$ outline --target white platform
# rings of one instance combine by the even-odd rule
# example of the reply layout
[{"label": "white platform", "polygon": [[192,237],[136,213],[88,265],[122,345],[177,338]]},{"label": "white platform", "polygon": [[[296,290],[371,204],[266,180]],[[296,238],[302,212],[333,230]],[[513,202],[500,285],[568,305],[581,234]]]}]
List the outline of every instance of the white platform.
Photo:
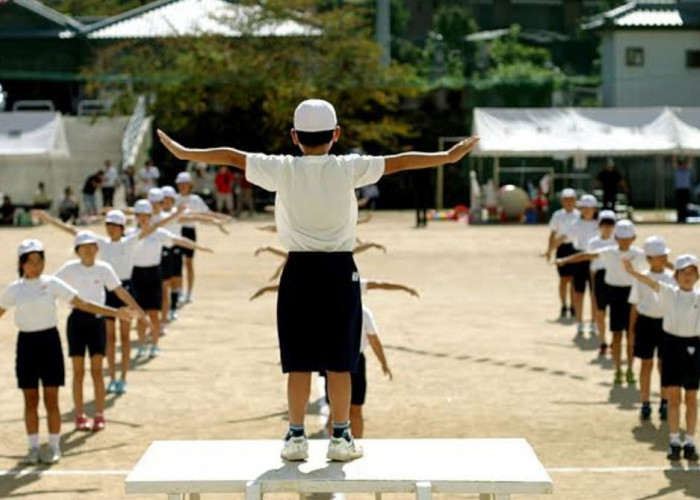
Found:
[{"label": "white platform", "polygon": [[333,463],[326,460],[328,440],[310,440],[310,459],[306,462],[285,462],[279,457],[281,440],[197,441],[154,441],[126,479],[126,494],[168,494],[172,498],[180,498],[180,494],[215,493],[247,493],[247,499],[261,498],[263,493],[282,492],[310,493],[317,492],[358,493],[416,492],[418,498],[430,498],[430,493],[479,493],[485,498],[507,498],[511,494],[540,494],[552,492],[552,480],[525,439],[405,439],[401,440],[360,440],[366,457],[347,463]]}]

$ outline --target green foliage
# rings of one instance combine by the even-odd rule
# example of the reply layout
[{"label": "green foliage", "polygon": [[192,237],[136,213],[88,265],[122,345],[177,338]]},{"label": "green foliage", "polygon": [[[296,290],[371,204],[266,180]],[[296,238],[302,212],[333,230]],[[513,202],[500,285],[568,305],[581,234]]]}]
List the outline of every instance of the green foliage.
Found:
[{"label": "green foliage", "polygon": [[307,18],[312,13],[315,25],[323,29],[319,36],[291,38],[264,38],[245,36],[240,38],[206,37],[167,39],[125,43],[103,49],[98,53],[94,65],[86,71],[95,91],[103,93],[118,91],[127,107],[135,94],[150,93],[157,95],[152,111],[158,117],[159,125],[175,133],[201,137],[206,130],[213,130],[208,138],[221,134],[243,147],[258,147],[267,151],[284,150],[289,144],[288,132],[295,107],[303,98],[320,97],[335,103],[343,130],[343,147],[361,146],[370,151],[397,148],[401,139],[411,135],[411,127],[401,119],[397,109],[401,99],[414,93],[404,83],[414,77],[410,68],[398,65],[384,67],[379,64],[379,49],[372,39],[371,30],[361,12],[352,7],[319,12],[308,1],[268,1],[260,17],[239,28],[246,33],[286,11],[293,3],[298,18]]},{"label": "green foliage", "polygon": [[43,0],[46,5],[68,15],[75,16],[112,16],[143,5],[151,2],[151,0]]}]

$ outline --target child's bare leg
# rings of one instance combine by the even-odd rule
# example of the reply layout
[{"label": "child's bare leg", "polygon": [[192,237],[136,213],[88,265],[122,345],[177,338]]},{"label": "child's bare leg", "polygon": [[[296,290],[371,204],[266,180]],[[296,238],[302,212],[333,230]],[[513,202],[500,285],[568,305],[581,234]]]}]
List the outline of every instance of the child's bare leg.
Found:
[{"label": "child's bare leg", "polygon": [[616,370],[621,370],[621,349],[622,333],[623,332],[619,331],[612,332],[613,336],[612,345],[612,353],[615,364]]},{"label": "child's bare leg", "polygon": [[597,310],[595,316],[597,325],[599,340],[601,344],[606,344],[606,324],[605,326],[606,318],[606,311]]},{"label": "child's bare leg", "polygon": [[130,334],[131,324],[130,322],[121,320],[119,324],[120,325],[121,343],[121,376],[122,380],[126,380],[127,373],[130,367]]},{"label": "child's bare leg", "polygon": [[99,355],[90,356],[90,370],[93,383],[95,403],[95,415],[103,415],[105,406],[105,393],[104,380],[102,374],[103,356]]},{"label": "child's bare leg", "polygon": [[362,438],[364,433],[364,422],[362,408],[363,410],[363,405],[350,405],[350,413],[351,431],[354,437],[358,438]]},{"label": "child's bare leg", "polygon": [[569,302],[571,305],[571,307],[573,307],[574,301],[574,295],[575,293],[573,285],[573,278],[574,277],[570,276],[565,278],[567,283],[569,294]]},{"label": "child's bare leg", "polygon": [[142,346],[146,346],[146,332],[147,324],[146,322],[142,320],[138,320],[137,325],[137,332],[139,344]]},{"label": "child's bare leg", "polygon": [[677,386],[670,387],[667,387],[667,393],[669,402],[668,415],[669,432],[671,435],[679,433],[680,423],[680,405],[681,393],[680,395],[681,388]]},{"label": "child's bare leg", "polygon": [[108,372],[110,380],[115,380],[116,374],[115,348],[116,340],[115,334],[116,326],[116,321],[110,319],[105,321],[105,325],[107,338],[106,353],[108,368]]},{"label": "child's bare leg", "polygon": [[577,292],[574,289],[573,294],[573,305],[575,313],[576,320],[578,324],[583,324],[583,308],[584,294]]},{"label": "child's bare leg", "polygon": [[289,421],[290,425],[299,426],[303,426],[308,402],[310,394],[311,384],[311,372],[290,372],[288,375],[288,381],[287,390],[289,413]]},{"label": "child's bare leg", "polygon": [[162,282],[162,296],[161,319],[161,323],[165,325],[168,321],[170,308],[170,280]]},{"label": "child's bare leg", "polygon": [[686,390],[685,393],[686,421],[686,434],[691,436],[695,436],[696,427],[697,423],[697,390]]},{"label": "child's bare leg", "polygon": [[641,359],[640,382],[640,398],[641,402],[650,402],[650,386],[651,376],[653,368],[653,358],[649,359]]},{"label": "child's bare leg", "polygon": [[152,344],[157,347],[160,335],[160,328],[161,324],[158,310],[148,310],[147,312],[151,325],[151,332]]},{"label": "child's bare leg", "polygon": [[[667,388],[663,387],[663,385],[659,384],[661,385],[660,390],[661,399],[663,400],[667,400],[668,399],[667,394]],[[657,358],[657,368],[659,376],[659,379],[661,379],[662,369],[662,364],[663,362],[661,358]]]},{"label": "child's bare leg", "polygon": [[589,283],[589,288],[590,310],[590,320],[591,324],[597,323],[597,305],[594,294],[592,289],[592,285]]},{"label": "child's bare leg", "polygon": [[347,423],[350,418],[351,386],[351,378],[349,372],[331,372],[327,372],[329,396],[333,423]]},{"label": "child's bare leg", "polygon": [[560,297],[561,307],[566,307],[567,284],[567,280],[564,276],[560,278],[559,287],[559,293]]},{"label": "child's bare leg", "polygon": [[626,343],[627,363],[628,371],[632,371],[634,362],[634,342],[630,338],[630,332],[626,330]]}]

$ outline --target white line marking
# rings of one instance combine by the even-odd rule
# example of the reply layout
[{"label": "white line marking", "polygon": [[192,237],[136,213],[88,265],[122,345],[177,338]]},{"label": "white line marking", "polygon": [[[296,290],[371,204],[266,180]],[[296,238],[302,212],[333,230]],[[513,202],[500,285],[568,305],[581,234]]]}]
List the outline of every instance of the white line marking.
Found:
[{"label": "white line marking", "polygon": [[682,467],[662,466],[622,466],[600,467],[557,467],[547,468],[547,471],[553,473],[628,473],[651,472],[684,472],[695,473],[700,472],[700,466],[693,465],[686,468]]},{"label": "white line marking", "polygon": [[36,475],[41,476],[122,476],[127,476],[132,471],[124,470],[0,470],[0,477],[7,476],[32,476]]}]

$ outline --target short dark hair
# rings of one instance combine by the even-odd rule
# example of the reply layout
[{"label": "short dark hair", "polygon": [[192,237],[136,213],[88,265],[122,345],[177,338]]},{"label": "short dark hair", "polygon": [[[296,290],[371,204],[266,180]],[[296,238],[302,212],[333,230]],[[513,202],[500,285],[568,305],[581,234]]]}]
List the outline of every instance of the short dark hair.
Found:
[{"label": "short dark hair", "polygon": [[603,219],[599,222],[599,226],[615,226],[615,221],[608,219]]},{"label": "short dark hair", "polygon": [[334,130],[315,132],[305,132],[296,130],[296,134],[300,144],[305,146],[312,147],[318,146],[330,143],[333,140]]},{"label": "short dark hair", "polygon": [[44,251],[40,251],[36,252],[32,252],[26,253],[20,256],[18,264],[18,273],[20,278],[24,277],[23,265],[27,263],[31,254],[35,253],[39,255],[42,261],[45,261]]}]

